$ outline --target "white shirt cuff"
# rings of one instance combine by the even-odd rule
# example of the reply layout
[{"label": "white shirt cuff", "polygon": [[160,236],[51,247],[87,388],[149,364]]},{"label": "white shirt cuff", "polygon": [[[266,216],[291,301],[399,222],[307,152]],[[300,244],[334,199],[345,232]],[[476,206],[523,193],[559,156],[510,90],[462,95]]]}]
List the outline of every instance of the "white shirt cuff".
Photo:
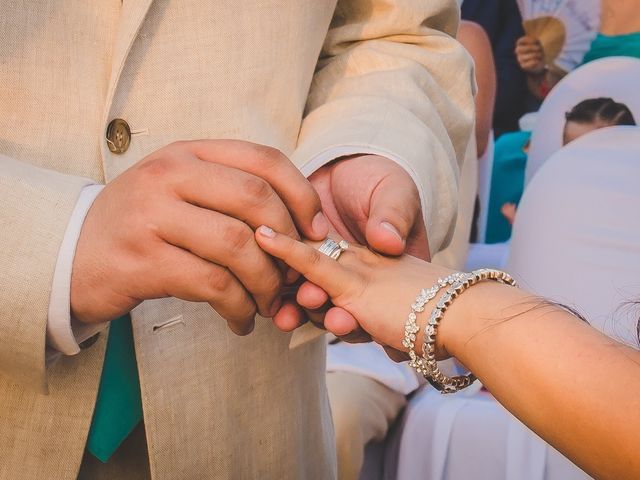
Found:
[{"label": "white shirt cuff", "polygon": [[[312,158],[300,168],[301,172],[305,177],[309,177],[317,170],[327,164],[339,158],[354,155],[378,155],[387,158],[402,167],[411,177],[418,190],[421,202],[422,212],[427,212],[426,198],[424,190],[424,183],[409,162],[402,158],[390,152],[380,149],[357,146],[346,145],[328,149]],[[426,218],[423,218],[426,226]]]},{"label": "white shirt cuff", "polygon": [[104,187],[104,185],[87,185],[81,192],[66,229],[59,252],[54,272],[48,313],[47,330],[47,336],[48,358],[56,351],[66,355],[73,355],[80,352],[79,344],[105,328],[104,324],[88,325],[72,319],[70,313],[70,300],[71,278],[73,263],[78,240],[84,220],[93,202]]}]

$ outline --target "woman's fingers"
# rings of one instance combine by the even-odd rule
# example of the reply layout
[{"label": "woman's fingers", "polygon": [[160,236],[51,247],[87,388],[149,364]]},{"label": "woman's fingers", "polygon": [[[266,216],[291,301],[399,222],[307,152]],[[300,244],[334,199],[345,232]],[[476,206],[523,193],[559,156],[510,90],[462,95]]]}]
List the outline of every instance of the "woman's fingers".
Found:
[{"label": "woman's fingers", "polygon": [[541,46],[541,44],[540,40],[534,37],[530,36],[523,36],[517,40],[516,45],[517,47],[530,46]]},{"label": "woman's fingers", "polygon": [[292,299],[285,299],[278,312],[273,316],[272,320],[275,326],[280,330],[285,332],[289,332],[293,331],[304,324],[307,320],[301,308]]},{"label": "woman's fingers", "polygon": [[340,296],[358,280],[356,275],[345,268],[336,261],[321,253],[314,248],[284,235],[280,234],[265,226],[260,226],[256,232],[256,239],[260,247],[270,254],[282,260],[309,280],[325,290],[330,297],[334,299]]},{"label": "woman's fingers", "polygon": [[328,303],[330,299],[327,293],[320,287],[308,281],[303,283],[297,291],[296,298],[297,303],[306,309],[311,310],[316,310],[320,309]]},{"label": "woman's fingers", "polygon": [[359,324],[354,316],[349,312],[339,307],[331,307],[326,313],[324,320],[324,325],[326,329],[347,343],[366,343],[372,341],[371,337]]}]

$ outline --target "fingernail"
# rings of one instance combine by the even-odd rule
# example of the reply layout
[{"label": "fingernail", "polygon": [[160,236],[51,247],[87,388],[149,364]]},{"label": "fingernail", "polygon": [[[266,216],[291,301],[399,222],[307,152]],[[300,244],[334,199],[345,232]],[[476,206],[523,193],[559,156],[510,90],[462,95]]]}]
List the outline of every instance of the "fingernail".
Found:
[{"label": "fingernail", "polygon": [[276,235],[273,229],[264,225],[263,225],[258,228],[259,233],[264,236],[268,238],[275,238]]},{"label": "fingernail", "polygon": [[278,297],[273,303],[270,309],[270,317],[274,317],[279,310],[282,305],[282,297]]},{"label": "fingernail", "polygon": [[329,228],[329,224],[325,216],[322,212],[318,212],[315,216],[312,221],[312,228],[314,232],[319,235],[324,235],[328,234]]},{"label": "fingernail", "polygon": [[394,227],[391,223],[384,221],[386,222],[381,222],[381,226],[392,233],[396,236],[402,241],[404,241],[403,237],[401,235],[395,226]]}]

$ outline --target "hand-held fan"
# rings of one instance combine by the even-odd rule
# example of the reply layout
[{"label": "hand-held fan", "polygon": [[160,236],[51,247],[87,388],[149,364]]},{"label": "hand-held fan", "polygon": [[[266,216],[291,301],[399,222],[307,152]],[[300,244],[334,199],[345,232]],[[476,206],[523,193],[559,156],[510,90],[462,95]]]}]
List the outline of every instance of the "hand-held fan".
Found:
[{"label": "hand-held fan", "polygon": [[600,23],[600,0],[517,0],[523,20],[523,26],[526,34],[540,40],[545,52],[545,61],[548,66],[565,72],[569,72],[578,66],[582,61],[598,31]]}]

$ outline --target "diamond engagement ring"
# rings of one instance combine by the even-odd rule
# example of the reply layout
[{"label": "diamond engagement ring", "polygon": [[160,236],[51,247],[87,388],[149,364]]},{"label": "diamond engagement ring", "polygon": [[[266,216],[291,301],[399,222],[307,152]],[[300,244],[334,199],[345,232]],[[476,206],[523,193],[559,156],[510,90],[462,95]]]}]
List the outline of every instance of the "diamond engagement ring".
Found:
[{"label": "diamond engagement ring", "polygon": [[343,252],[349,248],[348,242],[344,240],[337,242],[330,238],[327,238],[320,246],[318,249],[320,252],[335,260],[337,260]]}]

